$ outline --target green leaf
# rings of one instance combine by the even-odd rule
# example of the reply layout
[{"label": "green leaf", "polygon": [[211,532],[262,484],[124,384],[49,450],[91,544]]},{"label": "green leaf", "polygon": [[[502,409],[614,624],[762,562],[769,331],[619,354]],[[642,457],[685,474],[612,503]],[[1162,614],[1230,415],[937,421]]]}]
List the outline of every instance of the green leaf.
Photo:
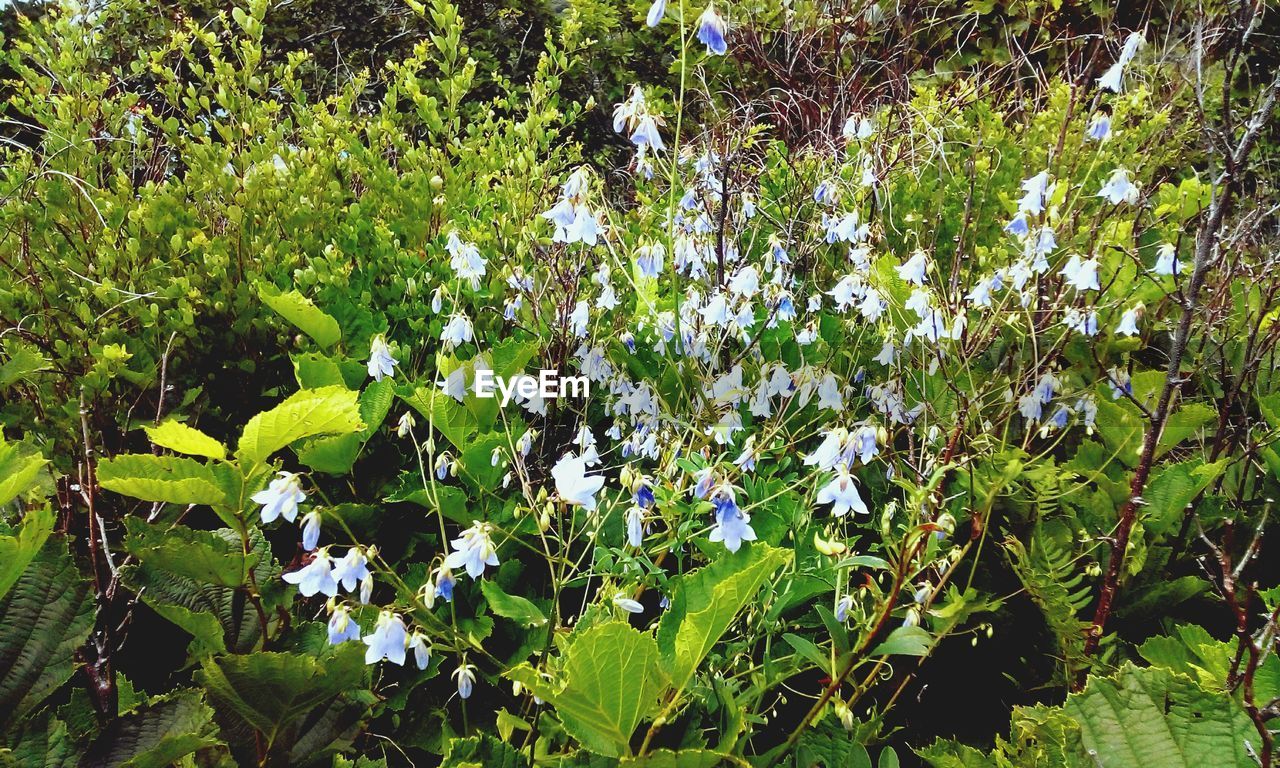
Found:
[{"label": "green leaf", "polygon": [[311,390],[300,390],[279,405],[250,419],[239,441],[237,453],[242,460],[250,463],[263,461],[280,449],[298,440],[319,435],[355,433],[365,429],[360,417],[356,393],[343,387],[334,386]]},{"label": "green leaf", "polygon": [[170,419],[155,427],[149,426],[144,428],[150,440],[157,445],[184,454],[221,460],[226,458],[226,448],[218,441],[205,433],[182,422]]},{"label": "green leaf", "polygon": [[312,710],[331,701],[340,694],[364,688],[365,671],[362,649],[355,644],[342,644],[323,656],[276,652],[261,652],[239,656],[225,656],[205,659],[197,676],[208,692],[209,700],[221,711],[231,713],[262,734],[269,748],[280,733]]},{"label": "green leaf", "polygon": [[1257,742],[1258,736],[1251,720],[1239,705],[1228,696],[1207,691],[1188,678],[1161,668],[1138,668],[1126,664],[1114,678],[1091,678],[1082,692],[1069,696],[1062,711],[1080,725],[1080,764],[1089,764],[1090,755],[1105,756],[1106,768],[1202,768],[1206,766],[1248,768],[1257,766],[1244,747],[1246,741]]},{"label": "green leaf", "polygon": [[20,343],[7,345],[8,358],[0,367],[0,389],[4,389],[20,380],[27,379],[33,374],[43,371],[52,369],[52,364],[35,348],[29,345]]},{"label": "green leaf", "polygon": [[478,428],[476,417],[467,409],[437,388],[407,385],[396,387],[396,395],[426,418],[431,426],[443,435],[460,451],[470,446],[469,438]]},{"label": "green leaf", "polygon": [[511,746],[488,734],[464,738],[455,738],[449,741],[440,768],[469,768],[474,765],[484,768],[523,768],[529,764],[526,758]]},{"label": "green leaf", "polygon": [[528,665],[522,665],[507,673],[555,707],[567,731],[592,752],[611,757],[629,754],[631,735],[642,719],[653,713],[659,694],[668,686],[657,645],[653,638],[620,621],[609,621],[584,630],[565,650],[560,686],[550,684]]},{"label": "green leaf", "polygon": [[657,633],[657,640],[676,691],[683,691],[703,660],[743,607],[751,600],[766,581],[790,556],[786,551],[755,543],[677,579],[673,588],[670,608],[662,615]]},{"label": "green leaf", "polygon": [[218,506],[227,506],[228,499],[213,466],[193,459],[171,456],[157,456],[149,454],[128,454],[104,460],[98,464],[97,475],[100,485],[108,490],[147,501]]},{"label": "green leaf", "polygon": [[673,751],[665,749],[654,750],[641,757],[624,757],[619,764],[619,768],[727,768],[731,766],[745,766],[749,765],[740,758],[705,749],[690,748]]},{"label": "green leaf", "polygon": [[185,690],[152,701],[134,712],[112,720],[90,746],[80,764],[80,768],[164,768],[199,750],[221,745],[211,709],[201,699],[198,691]]},{"label": "green leaf", "polygon": [[8,442],[0,439],[0,506],[7,504],[21,494],[26,492],[36,485],[40,469],[48,463],[34,447],[22,442]]},{"label": "green leaf", "polygon": [[482,580],[480,586],[491,611],[499,616],[509,619],[526,628],[545,625],[547,620],[541,611],[530,601],[523,597],[507,594],[494,582],[490,580]]},{"label": "green leaf", "polygon": [[338,322],[332,317],[316,307],[314,303],[294,289],[284,293],[269,283],[261,282],[255,284],[264,303],[314,340],[322,349],[332,347],[341,337],[341,332]]},{"label": "green leaf", "polygon": [[1193,459],[1186,461],[1164,465],[1145,490],[1143,497],[1147,504],[1144,526],[1153,534],[1164,535],[1173,532],[1181,522],[1186,508],[1194,498],[1207,488],[1224,470],[1229,462],[1228,458],[1209,464],[1199,459]]},{"label": "green leaf", "polygon": [[194,657],[201,658],[208,655],[227,653],[224,630],[215,614],[190,610],[183,606],[162,602],[153,598],[151,594],[145,593],[140,596],[142,601],[163,618],[174,624],[192,636],[194,645],[189,651]]},{"label": "green leaf", "polygon": [[21,727],[7,738],[7,743],[12,752],[0,748],[0,766],[19,768],[65,768],[78,764],[78,749],[66,723],[46,713],[24,721]]},{"label": "green leaf", "polygon": [[[201,582],[141,562],[122,566],[121,573],[123,582],[159,614],[195,637],[196,645],[190,651],[197,657],[224,648],[239,653],[249,652],[256,647],[262,635],[261,621],[253,604],[245,599],[244,590]],[[251,557],[258,562],[253,571],[270,624],[277,620],[273,606],[281,604],[286,598],[287,592],[279,577],[280,569],[271,558],[267,543],[258,529],[250,528]],[[236,549],[241,547],[239,536],[229,529],[221,529],[212,533]]]},{"label": "green leaf", "polygon": [[151,525],[139,519],[130,518],[125,521],[128,534],[125,540],[126,549],[146,565],[189,578],[201,583],[233,587],[247,584],[249,572],[258,564],[259,555],[255,552],[244,553],[241,543],[228,536],[229,529],[221,535],[208,531],[197,530],[178,525],[172,526]]},{"label": "green leaf", "polygon": [[26,514],[17,536],[0,536],[0,597],[3,597],[22,574],[28,565],[41,549],[53,530],[54,516],[48,507],[34,509]]},{"label": "green leaf", "polygon": [[40,703],[72,675],[73,655],[93,626],[92,599],[87,581],[81,578],[75,565],[67,553],[64,541],[60,537],[49,539],[0,602],[0,730]]},{"label": "green leaf", "polygon": [[888,637],[871,652],[872,656],[894,655],[923,656],[927,655],[934,639],[927,631],[918,626],[901,626],[892,631]]},{"label": "green leaf", "polygon": [[350,472],[358,456],[363,444],[360,433],[316,438],[305,441],[296,450],[299,461],[314,471],[337,475],[344,475]]},{"label": "green leaf", "polygon": [[827,717],[816,726],[806,731],[797,744],[795,754],[795,765],[807,768],[872,768],[872,763],[866,748],[861,741],[862,735],[858,729],[848,733],[834,717]]}]

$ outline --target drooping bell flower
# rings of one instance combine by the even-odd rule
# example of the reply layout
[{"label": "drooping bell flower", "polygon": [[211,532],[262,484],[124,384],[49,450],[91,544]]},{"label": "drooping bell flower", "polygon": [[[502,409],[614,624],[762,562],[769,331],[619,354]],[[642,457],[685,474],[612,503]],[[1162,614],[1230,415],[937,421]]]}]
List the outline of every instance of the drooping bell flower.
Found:
[{"label": "drooping bell flower", "polygon": [[722,16],[715,10],[714,3],[710,3],[699,18],[697,37],[699,41],[705,44],[708,55],[724,55],[727,50],[725,36],[727,32],[727,26]]},{"label": "drooping bell flower", "polygon": [[380,613],[373,633],[364,637],[363,641],[366,645],[365,664],[373,664],[384,659],[401,666],[405,663],[408,644],[408,632],[402,618],[387,609]]},{"label": "drooping bell flower", "polygon": [[299,503],[305,501],[306,495],[301,489],[299,477],[293,473],[281,471],[276,479],[272,480],[267,489],[257,492],[251,497],[253,502],[263,505],[260,515],[263,524],[267,524],[282,516],[289,522],[293,522],[297,516]]},{"label": "drooping bell flower", "polygon": [[391,354],[384,337],[380,334],[374,337],[371,343],[370,356],[367,365],[368,374],[379,382],[385,377],[390,377],[394,375],[394,369],[398,362]]}]

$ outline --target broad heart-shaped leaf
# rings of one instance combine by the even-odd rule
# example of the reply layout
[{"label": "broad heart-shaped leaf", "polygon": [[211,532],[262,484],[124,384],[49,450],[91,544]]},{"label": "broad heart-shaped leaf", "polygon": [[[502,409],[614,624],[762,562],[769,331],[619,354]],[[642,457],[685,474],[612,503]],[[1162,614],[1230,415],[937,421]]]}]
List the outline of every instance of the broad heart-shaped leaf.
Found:
[{"label": "broad heart-shaped leaf", "polygon": [[10,752],[0,750],[0,766],[7,768],[62,768],[78,765],[78,749],[74,738],[69,734],[67,724],[46,712],[24,721],[19,728],[7,736],[6,741]]},{"label": "broad heart-shaped leaf", "polygon": [[340,386],[298,391],[277,406],[250,419],[239,441],[237,454],[243,461],[251,463],[262,461],[291,443],[309,437],[359,432],[364,428],[357,401],[357,393]]},{"label": "broad heart-shaped leaf", "polygon": [[430,426],[445,436],[457,450],[465,450],[470,444],[469,438],[477,430],[477,420],[469,410],[436,387],[405,385],[396,388],[395,394],[429,421]]},{"label": "broad heart-shaped leaf", "polygon": [[871,652],[871,656],[894,655],[921,656],[927,655],[932,644],[932,638],[927,631],[917,626],[902,626],[893,630],[886,639]]},{"label": "broad heart-shaped leaf", "polygon": [[82,579],[60,536],[48,540],[0,602],[0,729],[42,701],[69,678],[73,671],[73,654],[93,625],[92,602],[87,581]]},{"label": "broad heart-shaped leaf", "polygon": [[51,369],[52,365],[36,348],[26,344],[18,342],[9,344],[5,346],[6,359],[0,365],[0,391],[19,380],[27,378],[36,373]]},{"label": "broad heart-shaped leaf", "polygon": [[553,705],[568,732],[590,751],[610,757],[618,757],[630,753],[630,738],[639,723],[653,712],[659,696],[667,688],[667,679],[657,645],[651,635],[637,631],[623,621],[607,621],[583,631],[564,651],[564,662],[558,684],[549,683],[527,664],[510,670],[507,674]]},{"label": "broad heart-shaped leaf", "polygon": [[481,766],[485,768],[524,768],[529,765],[525,756],[512,747],[491,735],[483,734],[478,736],[450,739],[440,768],[470,768],[470,766]]},{"label": "broad heart-shaped leaf", "polygon": [[135,711],[111,721],[93,742],[79,764],[79,768],[115,768],[122,765],[131,768],[163,768],[198,750],[219,745],[218,730],[212,719],[212,710],[202,701],[198,690],[185,690],[154,700]]},{"label": "broad heart-shaped leaf", "polygon": [[703,660],[743,607],[754,598],[761,586],[790,557],[787,552],[755,542],[707,566],[680,577],[673,588],[670,607],[662,616],[657,633],[657,640],[676,691],[683,691]]},{"label": "broad heart-shaped leaf", "polygon": [[241,543],[228,534],[233,532],[227,530],[221,535],[208,531],[197,530],[177,525],[169,527],[149,524],[139,518],[126,519],[128,535],[125,540],[125,548],[140,561],[149,566],[191,579],[199,583],[235,587],[247,584],[249,572],[259,563],[259,553],[252,551],[246,554]]},{"label": "broad heart-shaped leaf", "polygon": [[1162,466],[1144,491],[1143,498],[1147,502],[1143,522],[1147,530],[1155,534],[1171,534],[1180,523],[1187,505],[1219,476],[1229,463],[1229,459],[1207,464],[1198,458]]},{"label": "broad heart-shaped leaf", "polygon": [[53,530],[54,518],[50,509],[46,506],[27,512],[16,536],[0,536],[0,597],[4,596],[21,575],[31,561],[41,549]]},{"label": "broad heart-shaped leaf", "polygon": [[230,714],[261,733],[269,747],[281,733],[315,708],[329,703],[342,693],[362,689],[366,683],[362,645],[341,644],[322,656],[279,652],[259,652],[251,654],[210,658],[203,663],[198,677],[215,707]]},{"label": "broad heart-shaped leaf", "polygon": [[128,454],[101,461],[97,468],[97,478],[102,487],[121,494],[146,501],[221,506],[228,504],[228,498],[214,465],[187,458],[146,454]]},{"label": "broad heart-shaped leaf", "polygon": [[803,733],[796,747],[794,765],[809,768],[872,768],[873,764],[866,748],[861,742],[859,731],[847,732],[834,717],[829,716]]},{"label": "broad heart-shaped leaf", "polygon": [[182,422],[170,419],[157,426],[143,427],[149,438],[154,444],[183,454],[218,459],[225,459],[227,452],[225,446],[217,440],[201,431]]},{"label": "broad heart-shaped leaf", "polygon": [[509,619],[526,628],[545,625],[547,620],[544,614],[530,601],[523,597],[507,594],[493,581],[487,579],[480,582],[482,591],[491,611],[501,617]]},{"label": "broad heart-shaped leaf", "polygon": [[322,348],[330,348],[341,339],[341,332],[338,322],[332,317],[321,310],[312,302],[296,290],[282,292],[273,285],[260,281],[256,285],[260,297],[268,306],[310,337]]},{"label": "broad heart-shaped leaf", "polygon": [[19,495],[27,491],[35,485],[40,470],[47,462],[36,449],[23,442],[7,442],[0,438],[0,506],[7,504]]},{"label": "broad heart-shaped leaf", "polygon": [[[1091,678],[1082,692],[1069,695],[1060,712],[1079,726],[1079,735],[1066,741],[1068,765],[1094,765],[1098,756],[1108,768],[1207,768],[1251,768],[1256,765],[1246,749],[1245,742],[1258,743],[1257,732],[1244,710],[1228,695],[1206,690],[1185,676],[1164,668],[1137,668],[1128,663],[1112,678]],[[1015,732],[1020,728],[1033,734],[1037,733],[1036,708],[1015,711]]]},{"label": "broad heart-shaped leaf", "polygon": [[[254,606],[246,598],[244,590],[201,582],[163,570],[146,563],[135,563],[122,567],[121,572],[125,584],[161,615],[194,636],[197,643],[191,650],[196,657],[225,648],[241,654],[254,649],[262,635],[261,621]],[[276,621],[274,607],[285,598],[284,586],[279,577],[280,570],[271,557],[267,543],[258,530],[254,527],[250,532],[251,551],[258,562],[254,569],[255,580],[259,587],[269,623]],[[212,532],[238,550],[241,546],[239,536],[227,528]]]},{"label": "broad heart-shaped leaf", "polygon": [[344,474],[349,473],[365,442],[384,421],[394,399],[394,385],[391,378],[369,384],[359,396],[360,415],[365,427],[361,432],[332,436],[318,437],[305,442],[297,448],[298,459],[313,470],[332,474]]}]

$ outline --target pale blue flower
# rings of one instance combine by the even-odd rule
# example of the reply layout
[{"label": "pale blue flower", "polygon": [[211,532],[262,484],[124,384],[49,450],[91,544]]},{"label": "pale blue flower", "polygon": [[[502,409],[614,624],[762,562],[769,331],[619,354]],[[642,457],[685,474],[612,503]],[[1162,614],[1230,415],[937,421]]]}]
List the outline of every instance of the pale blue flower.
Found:
[{"label": "pale blue flower", "polygon": [[1141,334],[1137,324],[1142,312],[1142,305],[1140,304],[1126,310],[1123,314],[1116,329],[1117,334],[1132,336],[1136,336]]},{"label": "pale blue flower", "polygon": [[1136,203],[1139,192],[1138,188],[1130,182],[1128,170],[1117,167],[1096,195],[1106,199],[1113,205],[1117,205],[1123,202],[1131,204]]},{"label": "pale blue flower", "polygon": [[1111,120],[1109,116],[1104,114],[1099,114],[1092,119],[1087,131],[1087,136],[1090,140],[1099,141],[1103,141],[1107,139],[1111,132]]},{"label": "pale blue flower", "polygon": [[699,25],[697,34],[698,40],[706,45],[707,53],[711,55],[724,55],[727,50],[725,36],[727,32],[727,26],[723,18],[714,8],[714,3],[710,3],[699,18]]},{"label": "pale blue flower", "polygon": [[353,592],[360,583],[371,575],[367,567],[368,559],[361,547],[355,546],[349,548],[345,556],[337,562],[333,569],[333,577],[347,592]]},{"label": "pale blue flower", "polygon": [[328,623],[328,641],[330,645],[337,645],[348,641],[359,640],[361,636],[359,624],[351,618],[349,610],[345,605],[338,605],[334,609]]},{"label": "pale blue flower", "polygon": [[557,494],[568,504],[582,507],[588,511],[594,511],[596,507],[595,495],[604,484],[604,477],[600,475],[587,475],[587,463],[585,459],[570,452],[562,457],[552,469],[551,473],[556,485]]},{"label": "pale blue flower", "polygon": [[817,492],[817,504],[832,504],[832,514],[837,517],[842,517],[853,511],[862,514],[871,513],[857,490],[855,479],[843,465],[838,470],[835,478]]},{"label": "pale blue flower", "polygon": [[620,608],[630,613],[637,614],[643,613],[644,609],[642,604],[635,600],[628,598],[622,593],[619,593],[613,597],[612,602]]},{"label": "pale blue flower", "polygon": [[1025,213],[1019,212],[1004,228],[1004,232],[1021,237],[1025,236],[1030,232]]},{"label": "pale blue flower", "polygon": [[408,632],[403,620],[397,615],[385,609],[379,616],[373,633],[364,637],[363,641],[366,645],[365,664],[373,664],[384,659],[401,666],[405,663],[408,640]]},{"label": "pale blue flower", "polygon": [[288,583],[297,585],[301,594],[305,597],[310,597],[320,593],[333,597],[337,596],[338,584],[332,573],[332,562],[326,550],[322,548],[315,553],[311,562],[299,570],[283,574],[282,579]]},{"label": "pale blue flower", "polygon": [[644,115],[639,120],[636,128],[631,137],[631,141],[638,146],[646,147],[655,152],[665,149],[655,118],[650,115]]},{"label": "pale blue flower", "polygon": [[369,375],[377,381],[381,381],[385,377],[394,376],[394,369],[398,362],[391,354],[388,346],[383,336],[379,334],[373,338],[371,344],[370,355],[367,365]]},{"label": "pale blue flower", "polygon": [[754,541],[757,537],[755,531],[750,525],[750,516],[739,508],[736,503],[732,489],[726,486],[717,491],[711,502],[715,508],[716,523],[708,538],[713,542],[722,542],[730,552],[736,552],[744,541]]},{"label": "pale blue flower", "polygon": [[630,546],[634,548],[638,548],[642,546],[644,535],[644,511],[638,506],[632,506],[628,512],[626,522],[627,539]]},{"label": "pale blue flower", "polygon": [[1156,263],[1152,271],[1155,275],[1168,276],[1177,275],[1181,273],[1182,269],[1182,265],[1180,261],[1177,257],[1176,249],[1171,243],[1164,243],[1158,249]]},{"label": "pale blue flower", "polygon": [[272,480],[267,489],[257,492],[251,497],[253,502],[263,505],[260,515],[263,524],[268,524],[282,516],[289,522],[294,522],[298,512],[298,504],[305,501],[306,495],[301,489],[299,477],[293,473],[281,471],[276,479]]},{"label": "pale blue flower", "polygon": [[471,696],[476,678],[474,671],[474,666],[464,662],[454,671],[453,675],[456,679],[459,698],[466,699]]},{"label": "pale blue flower", "polygon": [[896,271],[900,278],[909,283],[919,286],[924,284],[928,268],[927,256],[923,251],[917,250],[908,261],[896,267]]},{"label": "pale blue flower", "polygon": [[408,641],[408,648],[413,649],[414,655],[415,663],[419,670],[426,670],[430,661],[430,647],[424,635],[417,631],[414,631]]},{"label": "pale blue flower", "polygon": [[646,21],[647,26],[651,27],[655,27],[660,23],[664,16],[666,7],[666,0],[655,0],[652,4],[647,14]]},{"label": "pale blue flower", "polygon": [[316,548],[321,530],[321,516],[318,510],[314,510],[303,517],[302,532],[302,544],[304,551],[310,551]]},{"label": "pale blue flower", "polygon": [[463,532],[461,536],[450,543],[455,551],[446,556],[445,565],[451,569],[464,568],[470,577],[474,579],[482,577],[486,567],[499,565],[495,547],[490,537],[492,528],[489,524],[475,521],[472,527]]}]

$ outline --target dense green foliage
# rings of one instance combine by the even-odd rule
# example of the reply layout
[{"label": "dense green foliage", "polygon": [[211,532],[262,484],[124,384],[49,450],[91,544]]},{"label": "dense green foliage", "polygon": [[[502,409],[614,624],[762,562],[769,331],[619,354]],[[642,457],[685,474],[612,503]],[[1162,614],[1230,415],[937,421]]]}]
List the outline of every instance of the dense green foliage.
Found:
[{"label": "dense green foliage", "polygon": [[[592,766],[1271,766],[1280,696],[1280,591],[1266,534],[1280,475],[1275,84],[1268,16],[1250,6],[1158,7],[1133,18],[1085,3],[962,4],[726,3],[728,53],[717,55],[700,6],[671,2],[654,28],[647,3],[366,3],[108,5],[89,14],[71,6],[7,19],[0,249],[0,765]],[[485,397],[485,374],[507,381],[543,370],[587,379],[585,395]]]}]

